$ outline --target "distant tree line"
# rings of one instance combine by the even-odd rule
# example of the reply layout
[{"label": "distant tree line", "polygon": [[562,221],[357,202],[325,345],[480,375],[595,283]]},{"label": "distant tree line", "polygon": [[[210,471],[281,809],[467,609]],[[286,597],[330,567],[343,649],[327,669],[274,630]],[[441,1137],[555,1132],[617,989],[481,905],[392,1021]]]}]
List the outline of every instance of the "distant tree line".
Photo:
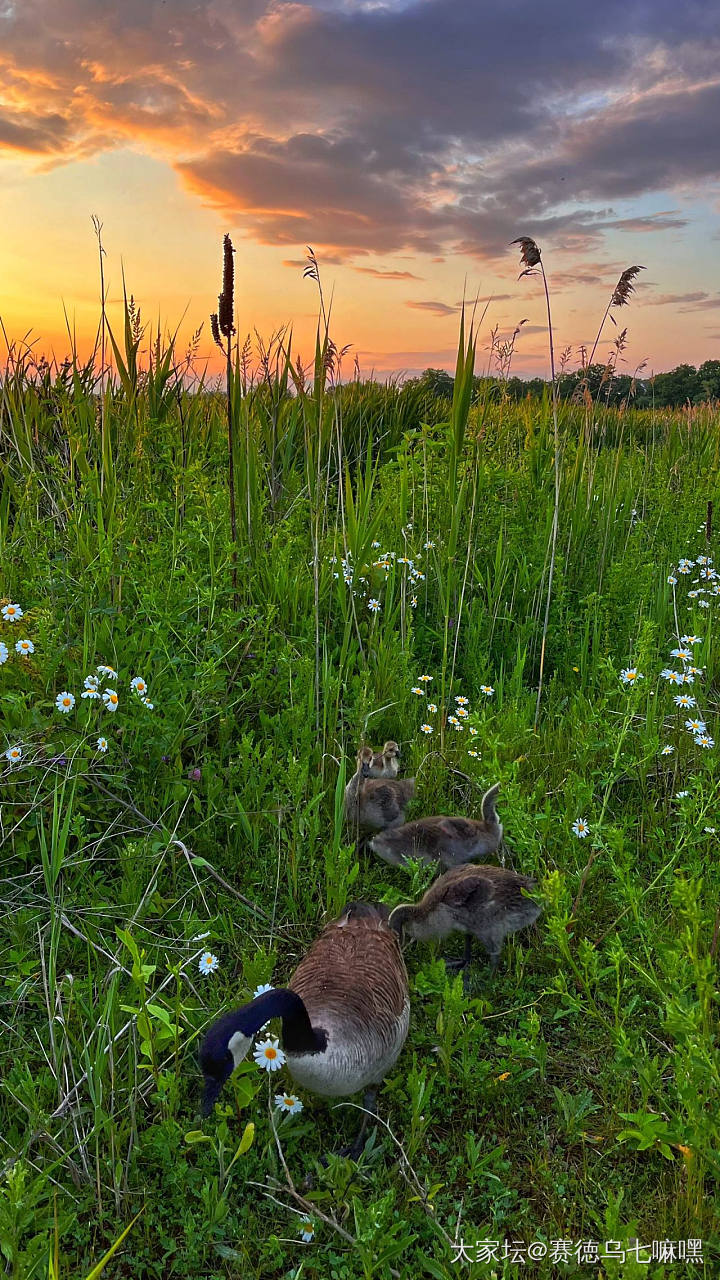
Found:
[{"label": "distant tree line", "polygon": [[[595,403],[618,407],[626,402],[638,407],[674,407],[720,400],[720,360],[707,360],[697,368],[690,364],[682,364],[670,371],[654,375],[633,377],[627,373],[617,372],[608,365],[594,364],[583,371],[565,372],[558,375],[558,391],[562,400],[582,397],[584,385]],[[530,395],[541,395],[549,389],[549,382],[540,378],[523,379],[514,375],[505,379],[494,377],[476,377],[475,382],[477,394],[504,395],[514,401],[519,401]],[[427,395],[440,398],[452,397],[454,379],[446,370],[428,368],[417,378],[408,380],[404,385],[416,387]]]}]

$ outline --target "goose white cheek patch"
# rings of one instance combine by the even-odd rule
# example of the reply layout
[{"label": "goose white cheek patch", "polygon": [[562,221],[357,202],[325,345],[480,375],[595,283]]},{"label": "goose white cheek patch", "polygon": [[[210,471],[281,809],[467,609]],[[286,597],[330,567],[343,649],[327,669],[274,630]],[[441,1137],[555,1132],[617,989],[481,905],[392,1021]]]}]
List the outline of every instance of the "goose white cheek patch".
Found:
[{"label": "goose white cheek patch", "polygon": [[235,1068],[239,1065],[247,1055],[252,1043],[252,1038],[244,1035],[240,1032],[235,1032],[230,1038],[228,1042],[228,1048],[232,1055]]}]

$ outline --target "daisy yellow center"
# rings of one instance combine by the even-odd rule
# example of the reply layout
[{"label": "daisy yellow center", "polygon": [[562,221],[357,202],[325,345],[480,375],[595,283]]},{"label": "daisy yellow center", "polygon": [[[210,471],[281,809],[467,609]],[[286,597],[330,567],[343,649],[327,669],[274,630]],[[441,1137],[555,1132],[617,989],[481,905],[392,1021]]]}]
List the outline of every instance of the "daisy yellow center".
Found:
[{"label": "daisy yellow center", "polygon": [[64,698],[63,701],[63,705],[65,706],[69,706],[70,704],[70,699],[68,698]]},{"label": "daisy yellow center", "polygon": [[112,694],[111,693],[109,701],[110,699],[110,701],[113,705],[117,703],[117,696]]},{"label": "daisy yellow center", "polygon": [[265,1057],[270,1060],[274,1060],[277,1056],[277,1052],[273,1047],[269,1047],[265,1049]]},{"label": "daisy yellow center", "polygon": [[295,1101],[294,1097],[284,1097],[284,1104],[288,1107],[293,1106]]}]

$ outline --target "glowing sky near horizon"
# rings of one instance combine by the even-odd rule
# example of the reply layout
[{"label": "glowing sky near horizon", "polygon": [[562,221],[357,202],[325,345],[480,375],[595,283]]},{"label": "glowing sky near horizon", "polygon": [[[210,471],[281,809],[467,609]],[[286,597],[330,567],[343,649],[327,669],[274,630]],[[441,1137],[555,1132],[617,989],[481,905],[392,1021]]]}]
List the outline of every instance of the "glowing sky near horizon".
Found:
[{"label": "glowing sky near horizon", "polygon": [[[615,315],[628,330],[627,370],[646,360],[648,371],[720,357],[720,11],[715,3],[617,0],[579,8],[576,0],[517,0],[488,7],[445,0],[375,3],[244,0],[127,0],[123,5],[92,0],[0,0],[0,316],[11,339],[29,338],[36,351],[63,357],[73,337],[82,355],[92,350],[99,310],[97,248],[89,216],[103,220],[110,317],[117,324],[124,276],[147,321],[180,331],[181,342],[204,321],[200,352],[215,361],[207,320],[220,288],[221,234],[230,231],[237,250],[237,321],[240,334],[292,325],[296,347],[310,356],[317,314],[316,288],[301,273],[307,243],[315,248],[333,305],[332,336],[369,375],[454,365],[460,299],[494,296],[482,325],[479,366],[486,366],[491,326],[507,337],[523,318],[513,371],[548,373],[544,299],[537,279],[520,279],[514,236],[531,235],[540,243],[552,293],[557,349],[590,345],[619,272],[632,263],[644,264],[632,304]],[[601,355],[617,332],[608,324]]]}]

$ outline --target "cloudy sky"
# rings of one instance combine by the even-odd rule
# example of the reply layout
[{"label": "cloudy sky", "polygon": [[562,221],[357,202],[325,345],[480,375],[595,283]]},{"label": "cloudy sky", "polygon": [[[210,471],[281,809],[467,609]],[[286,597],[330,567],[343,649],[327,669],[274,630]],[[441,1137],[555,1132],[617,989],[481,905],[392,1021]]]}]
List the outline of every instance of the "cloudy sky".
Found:
[{"label": "cloudy sky", "polygon": [[323,3],[215,0],[0,0],[0,316],[11,337],[32,333],[39,349],[63,355],[68,346],[65,316],[83,350],[91,344],[97,321],[97,253],[89,215],[103,219],[111,305],[118,307],[123,271],[147,318],[194,330],[216,303],[222,232],[230,230],[237,248],[239,328],[265,334],[290,321],[300,345],[309,351],[316,311],[315,287],[301,276],[306,244],[318,253],[327,292],[334,288],[333,333],[338,345],[351,344],[365,373],[452,364],[462,295],[492,297],[481,334],[486,349],[493,324],[505,335],[527,318],[517,349],[517,372],[547,372],[544,307],[537,279],[519,279],[514,236],[531,235],[540,243],[554,301],[558,348],[592,342],[610,291],[626,265],[644,264],[636,296],[621,318],[629,326],[628,369],[645,359],[656,370],[720,355],[720,9],[715,0],[484,0],[327,0]]}]

